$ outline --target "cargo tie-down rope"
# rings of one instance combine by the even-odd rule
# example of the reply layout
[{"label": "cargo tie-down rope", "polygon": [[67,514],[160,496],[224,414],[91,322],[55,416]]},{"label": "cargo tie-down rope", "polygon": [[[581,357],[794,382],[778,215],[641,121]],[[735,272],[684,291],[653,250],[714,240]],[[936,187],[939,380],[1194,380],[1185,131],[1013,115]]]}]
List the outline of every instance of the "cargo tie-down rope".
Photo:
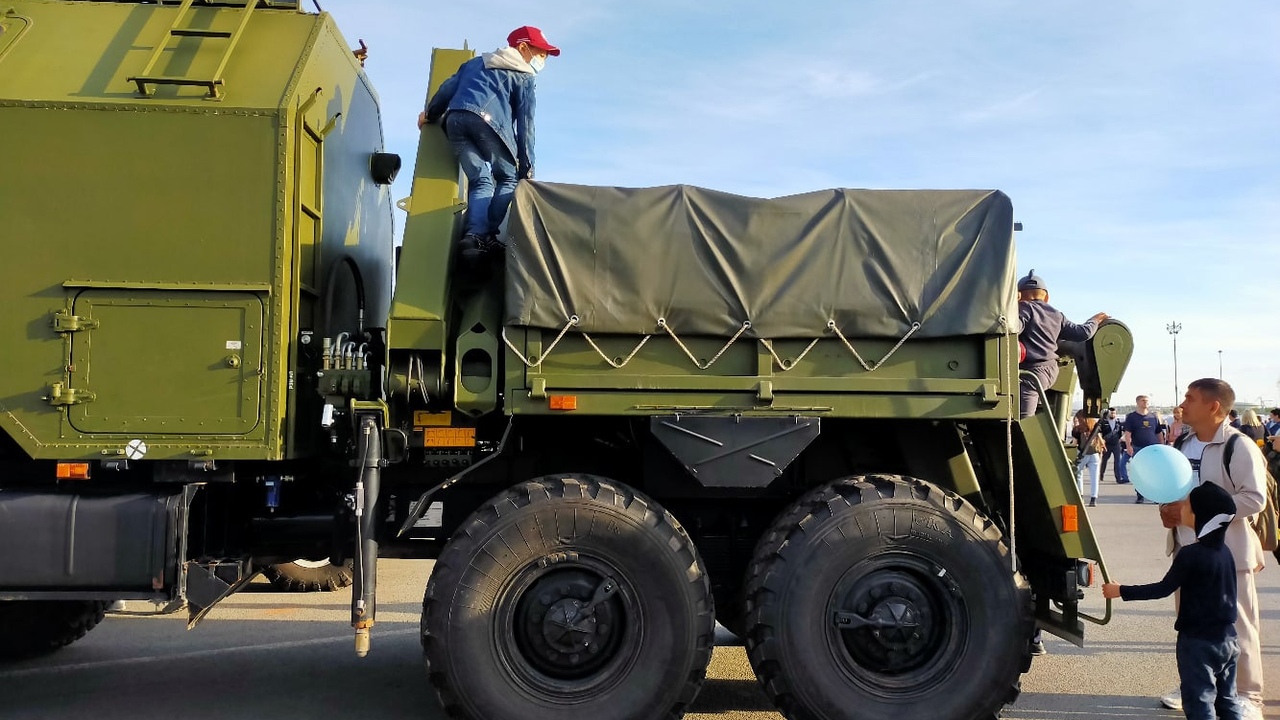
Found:
[{"label": "cargo tie-down rope", "polygon": [[[658,318],[657,327],[671,337],[696,367],[705,371],[716,363],[727,351],[753,324],[749,321],[743,321],[735,333],[711,359],[705,362],[699,360],[664,318]],[[835,334],[842,342],[866,372],[872,372],[878,369],[896,353],[909,338],[921,328],[921,323],[915,322],[899,341],[880,360],[873,364],[868,363],[839,328],[834,319],[828,319],[826,330]],[[570,328],[577,326],[581,321],[579,316],[572,314],[545,352],[532,358],[524,355],[508,338],[506,327],[502,331],[502,338],[507,347],[529,368],[540,366],[565,336]],[[651,338],[653,334],[644,335],[635,347],[622,359],[616,360],[605,353],[588,333],[580,332],[582,336],[590,346],[603,360],[615,369],[620,369],[629,363]],[[785,360],[777,354],[772,339],[760,338],[761,342],[783,372],[789,371],[798,365],[820,341],[821,337],[815,337],[795,359]]]},{"label": "cargo tie-down rope", "polygon": [[1005,424],[1006,430],[1007,469],[1009,486],[1009,518],[1008,523],[1009,545],[1012,572],[1016,575],[1018,571],[1018,562],[1016,548],[1015,485],[1014,480],[1013,433],[1014,412],[1013,406],[1016,388],[1012,386],[1014,376],[1012,360],[1013,354],[1009,343],[1016,342],[1016,337],[1006,315],[1002,315],[997,319],[1004,332],[1004,344],[1003,383],[1010,395],[1007,405]]}]

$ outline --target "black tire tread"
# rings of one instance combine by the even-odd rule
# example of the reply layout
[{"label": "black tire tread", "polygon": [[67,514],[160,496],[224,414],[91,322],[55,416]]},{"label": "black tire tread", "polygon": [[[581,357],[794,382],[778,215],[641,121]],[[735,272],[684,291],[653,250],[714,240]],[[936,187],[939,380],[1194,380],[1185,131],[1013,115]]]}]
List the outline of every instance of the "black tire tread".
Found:
[{"label": "black tire tread", "polygon": [[291,562],[265,566],[262,571],[265,578],[272,584],[275,589],[284,592],[322,592],[335,591],[353,585],[353,562],[349,560],[342,565],[332,565],[316,568],[303,567]]},{"label": "black tire tread", "polygon": [[104,619],[107,603],[99,601],[21,601],[17,602],[0,602],[0,661],[18,661],[52,653],[82,638]]},{"label": "black tire tread", "polygon": [[[771,572],[781,563],[785,563],[784,549],[806,532],[806,528],[821,518],[834,516],[872,499],[904,498],[924,501],[951,514],[957,521],[971,526],[983,538],[996,544],[1001,555],[1007,558],[1009,551],[999,527],[959,495],[918,479],[900,475],[874,474],[833,481],[804,495],[780,515],[762,537],[749,564],[744,593],[746,635],[744,639],[749,657],[761,687],[787,720],[811,720],[810,714],[795,698],[777,659],[776,630],[765,622],[761,610],[765,595],[773,592],[769,584]],[[1029,639],[1034,623],[1030,599],[1030,588],[1019,573],[1014,579],[1024,599],[1022,621]],[[1014,677],[1001,705],[1013,702],[1020,694],[1020,677]],[[1025,656],[1019,664],[1024,673],[1029,667],[1031,659],[1029,644]],[[999,717],[999,707],[989,717]]]},{"label": "black tire tread", "polygon": [[[663,716],[675,720],[682,717],[701,689],[714,646],[715,619],[710,580],[697,554],[693,541],[673,515],[641,493],[623,484],[596,476],[581,474],[557,474],[515,485],[486,503],[452,536],[436,561],[432,573],[433,580],[453,576],[453,566],[465,566],[466,560],[488,534],[490,525],[507,512],[533,504],[565,498],[595,500],[623,510],[654,532],[663,534],[669,547],[688,560],[688,578],[703,599],[698,617],[700,630],[696,643],[698,657],[676,700]],[[444,642],[429,631],[438,613],[448,612],[447,603],[433,592],[438,584],[429,582],[424,594],[421,633],[425,664],[429,680],[446,715],[461,720],[487,720],[470,715],[451,687],[446,670],[447,656]]]}]

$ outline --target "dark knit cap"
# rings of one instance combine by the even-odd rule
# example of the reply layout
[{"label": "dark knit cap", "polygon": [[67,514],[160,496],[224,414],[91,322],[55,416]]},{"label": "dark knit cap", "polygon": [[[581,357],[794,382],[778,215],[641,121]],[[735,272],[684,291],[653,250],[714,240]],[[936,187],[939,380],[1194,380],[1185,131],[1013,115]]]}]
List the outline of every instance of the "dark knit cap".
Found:
[{"label": "dark knit cap", "polygon": [[[1213,483],[1205,482],[1190,492],[1189,499],[1194,518],[1196,533],[1199,537],[1205,525],[1219,516],[1234,516],[1236,512],[1236,505],[1225,489]],[[1229,518],[1200,538],[1200,543],[1222,544]]]}]

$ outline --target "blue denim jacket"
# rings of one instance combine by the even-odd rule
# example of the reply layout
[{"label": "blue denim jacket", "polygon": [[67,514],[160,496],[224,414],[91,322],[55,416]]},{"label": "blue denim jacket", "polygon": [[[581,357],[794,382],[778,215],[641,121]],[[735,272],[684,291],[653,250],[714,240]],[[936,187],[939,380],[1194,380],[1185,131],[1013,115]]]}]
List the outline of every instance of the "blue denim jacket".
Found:
[{"label": "blue denim jacket", "polygon": [[[442,84],[427,106],[427,122],[435,123],[448,111],[463,110],[475,113],[484,119],[502,140],[516,161],[519,177],[530,177],[534,163],[534,139],[535,75],[530,71],[507,69],[503,65],[524,64],[514,49],[504,48],[498,52],[471,59],[462,65],[456,73]],[[515,52],[516,63],[508,56]]]}]

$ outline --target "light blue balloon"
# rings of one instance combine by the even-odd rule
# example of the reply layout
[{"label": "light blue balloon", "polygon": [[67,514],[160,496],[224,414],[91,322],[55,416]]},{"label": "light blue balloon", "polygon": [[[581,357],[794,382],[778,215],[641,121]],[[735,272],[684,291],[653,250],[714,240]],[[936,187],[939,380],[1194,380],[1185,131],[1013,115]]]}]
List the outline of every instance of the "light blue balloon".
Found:
[{"label": "light blue balloon", "polygon": [[1178,450],[1168,445],[1151,445],[1140,450],[1129,460],[1128,467],[1130,479],[1137,491],[1146,498],[1158,503],[1174,502],[1185,498],[1193,487],[1193,475],[1190,461]]}]

